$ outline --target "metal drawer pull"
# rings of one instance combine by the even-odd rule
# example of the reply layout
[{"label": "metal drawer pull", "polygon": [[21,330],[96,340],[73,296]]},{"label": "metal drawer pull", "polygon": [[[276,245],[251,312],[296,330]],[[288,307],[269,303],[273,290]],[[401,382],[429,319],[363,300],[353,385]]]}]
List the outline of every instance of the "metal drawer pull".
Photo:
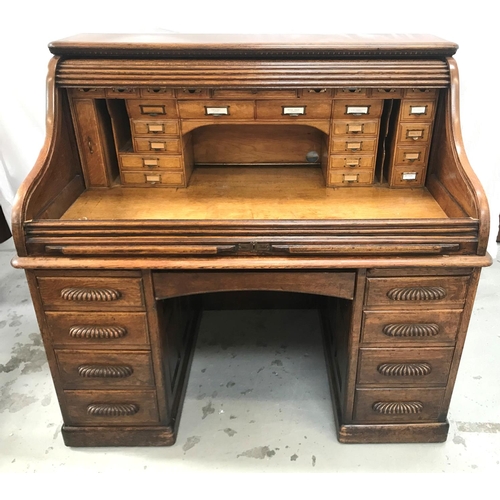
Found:
[{"label": "metal drawer pull", "polygon": [[166,148],[166,143],[164,142],[150,142],[150,149],[153,150],[165,150]]},{"label": "metal drawer pull", "polygon": [[420,159],[420,152],[407,152],[409,153],[404,153],[403,158],[404,161],[407,161],[412,162]]},{"label": "metal drawer pull", "polygon": [[364,125],[365,124],[359,123],[361,124],[356,124],[348,123],[346,129],[346,133],[351,134],[363,133]]},{"label": "metal drawer pull", "polygon": [[346,150],[353,151],[357,151],[362,150],[362,142],[346,142]]},{"label": "metal drawer pull", "polygon": [[397,301],[425,301],[440,300],[446,297],[446,290],[441,287],[403,287],[401,288],[393,288],[387,292],[387,297],[392,300]]},{"label": "metal drawer pull", "polygon": [[159,160],[157,159],[143,159],[143,163],[144,167],[150,168],[154,168],[158,167],[159,164]]},{"label": "metal drawer pull", "polygon": [[413,181],[417,179],[417,172],[403,172],[401,176],[401,179],[405,181]]},{"label": "metal drawer pull", "polygon": [[229,115],[229,106],[224,106],[226,107],[205,107],[205,111],[206,115],[213,116],[222,116]]},{"label": "metal drawer pull", "polygon": [[345,162],[345,167],[352,168],[359,167],[360,165],[360,160],[359,158],[357,159],[346,159]]},{"label": "metal drawer pull", "polygon": [[106,326],[84,325],[82,326],[72,326],[69,330],[69,336],[73,338],[84,339],[114,339],[126,337],[127,333],[126,328],[119,326]]},{"label": "metal drawer pull", "polygon": [[132,367],[127,365],[119,366],[88,365],[80,365],[77,370],[79,376],[85,378],[126,378],[131,376],[134,371]]},{"label": "metal drawer pull", "polygon": [[61,290],[60,296],[63,300],[74,301],[99,301],[104,302],[117,300],[121,297],[121,293],[117,290],[109,288],[89,288],[69,287]]},{"label": "metal drawer pull", "polygon": [[427,112],[427,105],[423,105],[425,106],[410,106],[409,114],[412,115],[425,115]]},{"label": "metal drawer pull", "polygon": [[305,106],[291,107],[283,106],[282,109],[282,114],[284,115],[291,116],[295,116],[306,115],[306,110],[305,112],[306,107]]},{"label": "metal drawer pull", "polygon": [[150,116],[165,115],[166,115],[165,106],[163,105],[140,105],[141,114],[145,114]]},{"label": "metal drawer pull", "polygon": [[163,133],[164,131],[164,124],[156,124],[148,123],[147,125],[148,133]]},{"label": "metal drawer pull", "polygon": [[408,129],[406,134],[406,138],[415,140],[422,139],[424,135],[424,129]]},{"label": "metal drawer pull", "polygon": [[350,183],[355,183],[359,182],[359,174],[343,174],[343,182]]},{"label": "metal drawer pull", "polygon": [[423,412],[423,403],[417,401],[412,402],[377,402],[372,405],[372,409],[376,412],[382,414],[391,414],[395,415],[408,414],[417,414]]},{"label": "metal drawer pull", "polygon": [[423,376],[427,375],[431,373],[432,369],[431,365],[427,363],[385,363],[378,366],[377,370],[381,375],[388,376]]},{"label": "metal drawer pull", "polygon": [[395,337],[425,337],[434,336],[438,335],[440,329],[438,324],[389,324],[384,326],[382,331],[386,336]]},{"label": "metal drawer pull", "polygon": [[369,107],[371,106],[346,106],[346,114],[349,115],[365,115],[369,114]]},{"label": "metal drawer pull", "polygon": [[110,417],[131,416],[137,414],[140,408],[138,404],[122,403],[98,403],[94,404],[87,405],[87,413],[92,416],[103,417]]}]

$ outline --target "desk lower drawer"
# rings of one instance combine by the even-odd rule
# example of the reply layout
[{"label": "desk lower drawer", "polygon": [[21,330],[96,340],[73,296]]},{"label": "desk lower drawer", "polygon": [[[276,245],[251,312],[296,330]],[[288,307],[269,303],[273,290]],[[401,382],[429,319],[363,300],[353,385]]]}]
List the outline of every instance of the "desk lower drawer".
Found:
[{"label": "desk lower drawer", "polygon": [[388,349],[364,348],[360,349],[360,355],[358,377],[357,384],[362,385],[399,386],[419,386],[446,385],[454,351],[453,346],[443,348],[428,348],[412,349],[408,348]]},{"label": "desk lower drawer", "polygon": [[154,386],[154,380],[150,353],[144,352],[90,351],[62,350],[55,349],[55,353],[61,381],[65,389],[88,389]]},{"label": "desk lower drawer", "polygon": [[401,389],[356,389],[355,402],[353,419],[355,423],[396,423],[434,421],[440,418],[442,404],[445,392],[444,388],[415,388]]},{"label": "desk lower drawer", "polygon": [[65,423],[69,425],[87,425],[91,426],[122,425],[149,425],[159,423],[159,418],[155,391],[64,391],[66,403],[65,408],[67,417]]},{"label": "desk lower drawer", "polygon": [[184,176],[182,172],[178,172],[159,170],[155,170],[153,171],[122,171],[121,176],[122,182],[126,185],[156,186],[173,187],[184,187]]}]

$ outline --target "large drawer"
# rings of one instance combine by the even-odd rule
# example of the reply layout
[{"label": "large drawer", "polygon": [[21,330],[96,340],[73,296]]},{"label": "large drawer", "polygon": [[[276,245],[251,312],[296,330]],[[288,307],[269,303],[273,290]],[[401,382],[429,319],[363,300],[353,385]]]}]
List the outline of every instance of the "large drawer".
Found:
[{"label": "large drawer", "polygon": [[353,418],[355,423],[394,423],[436,421],[440,416],[445,389],[443,388],[407,388],[405,389],[357,389],[355,395],[355,402]]},{"label": "large drawer", "polygon": [[439,309],[446,307],[463,308],[470,276],[461,276],[453,277],[434,277],[367,278],[367,291],[366,306],[387,306],[391,308],[408,308],[421,307]]},{"label": "large drawer", "polygon": [[277,119],[282,120],[307,119],[329,119],[331,115],[331,101],[328,100],[324,101],[306,101],[302,100],[298,101],[292,100],[280,100],[274,101],[270,100],[256,101],[256,113],[257,119]]},{"label": "large drawer", "polygon": [[36,277],[42,301],[45,308],[56,308],[70,310],[76,310],[80,309],[95,310],[113,309],[118,310],[133,307],[144,309],[142,282],[141,278],[86,277],[77,276],[71,277],[45,277]]},{"label": "large drawer", "polygon": [[366,348],[360,348],[357,383],[359,385],[377,385],[385,387],[392,386],[427,386],[446,385],[454,351],[454,347],[446,347],[442,348],[421,348],[417,349],[403,348],[386,349]]},{"label": "large drawer", "polygon": [[49,332],[52,342],[55,347],[91,348],[122,349],[128,346],[149,346],[147,322],[145,313],[105,312],[95,312],[91,314],[79,312],[53,312],[47,311],[45,315]]},{"label": "large drawer", "polygon": [[178,102],[180,117],[186,119],[214,119],[218,118],[223,119],[254,119],[254,101],[201,100],[183,101]]},{"label": "large drawer", "polygon": [[454,343],[462,315],[462,310],[448,310],[414,311],[402,310],[397,312],[375,311],[365,311],[364,316],[361,341],[365,343],[377,343],[392,344],[399,343],[420,342],[424,344],[442,342]]},{"label": "large drawer", "polygon": [[65,350],[56,349],[55,352],[61,381],[65,389],[108,389],[124,387],[145,387],[154,385],[154,380],[150,354],[146,352],[84,351],[63,349]]},{"label": "large drawer", "polygon": [[82,390],[77,391],[67,390],[64,394],[66,401],[66,425],[75,425],[103,426],[110,425],[151,425],[159,422],[156,394],[154,390],[128,391],[118,390],[114,391]]}]

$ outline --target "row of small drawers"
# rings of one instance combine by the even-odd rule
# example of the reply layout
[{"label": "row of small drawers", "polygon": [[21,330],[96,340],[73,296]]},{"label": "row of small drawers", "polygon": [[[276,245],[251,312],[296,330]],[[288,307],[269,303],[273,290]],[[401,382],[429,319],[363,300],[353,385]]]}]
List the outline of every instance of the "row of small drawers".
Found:
[{"label": "row of small drawers", "polygon": [[431,421],[439,417],[454,353],[455,340],[460,323],[469,280],[468,276],[447,277],[368,278],[359,353],[354,411],[353,418],[358,423],[393,423]]},{"label": "row of small drawers", "polygon": [[60,384],[64,392],[64,409],[67,425],[145,425],[159,422],[159,418],[142,283],[141,278],[101,277],[88,276],[62,277],[39,276],[37,280],[56,361]]},{"label": "row of small drawers", "polygon": [[286,98],[326,99],[334,97],[345,99],[351,98],[368,97],[398,99],[404,96],[413,98],[428,97],[436,94],[436,89],[421,89],[417,88],[403,89],[392,88],[388,89],[342,88],[289,89],[217,89],[185,88],[175,89],[164,87],[145,88],[123,87],[115,87],[113,88],[76,88],[69,91],[73,97],[112,98],[134,98],[163,99],[168,98],[191,99],[224,98],[263,98],[267,99]]}]

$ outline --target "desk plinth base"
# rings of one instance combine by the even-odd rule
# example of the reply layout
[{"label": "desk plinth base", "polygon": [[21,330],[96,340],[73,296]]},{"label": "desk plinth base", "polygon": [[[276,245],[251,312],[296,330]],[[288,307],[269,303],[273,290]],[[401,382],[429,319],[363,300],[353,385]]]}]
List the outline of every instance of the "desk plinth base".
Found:
[{"label": "desk plinth base", "polygon": [[135,446],[170,446],[176,443],[176,434],[170,426],[144,427],[79,427],[63,425],[61,432],[66,446],[75,447],[98,447]]},{"label": "desk plinth base", "polygon": [[438,423],[406,424],[386,424],[382,425],[378,424],[350,425],[339,425],[337,434],[339,442],[350,444],[387,443],[440,443],[446,441],[449,428],[449,423],[447,421]]}]

